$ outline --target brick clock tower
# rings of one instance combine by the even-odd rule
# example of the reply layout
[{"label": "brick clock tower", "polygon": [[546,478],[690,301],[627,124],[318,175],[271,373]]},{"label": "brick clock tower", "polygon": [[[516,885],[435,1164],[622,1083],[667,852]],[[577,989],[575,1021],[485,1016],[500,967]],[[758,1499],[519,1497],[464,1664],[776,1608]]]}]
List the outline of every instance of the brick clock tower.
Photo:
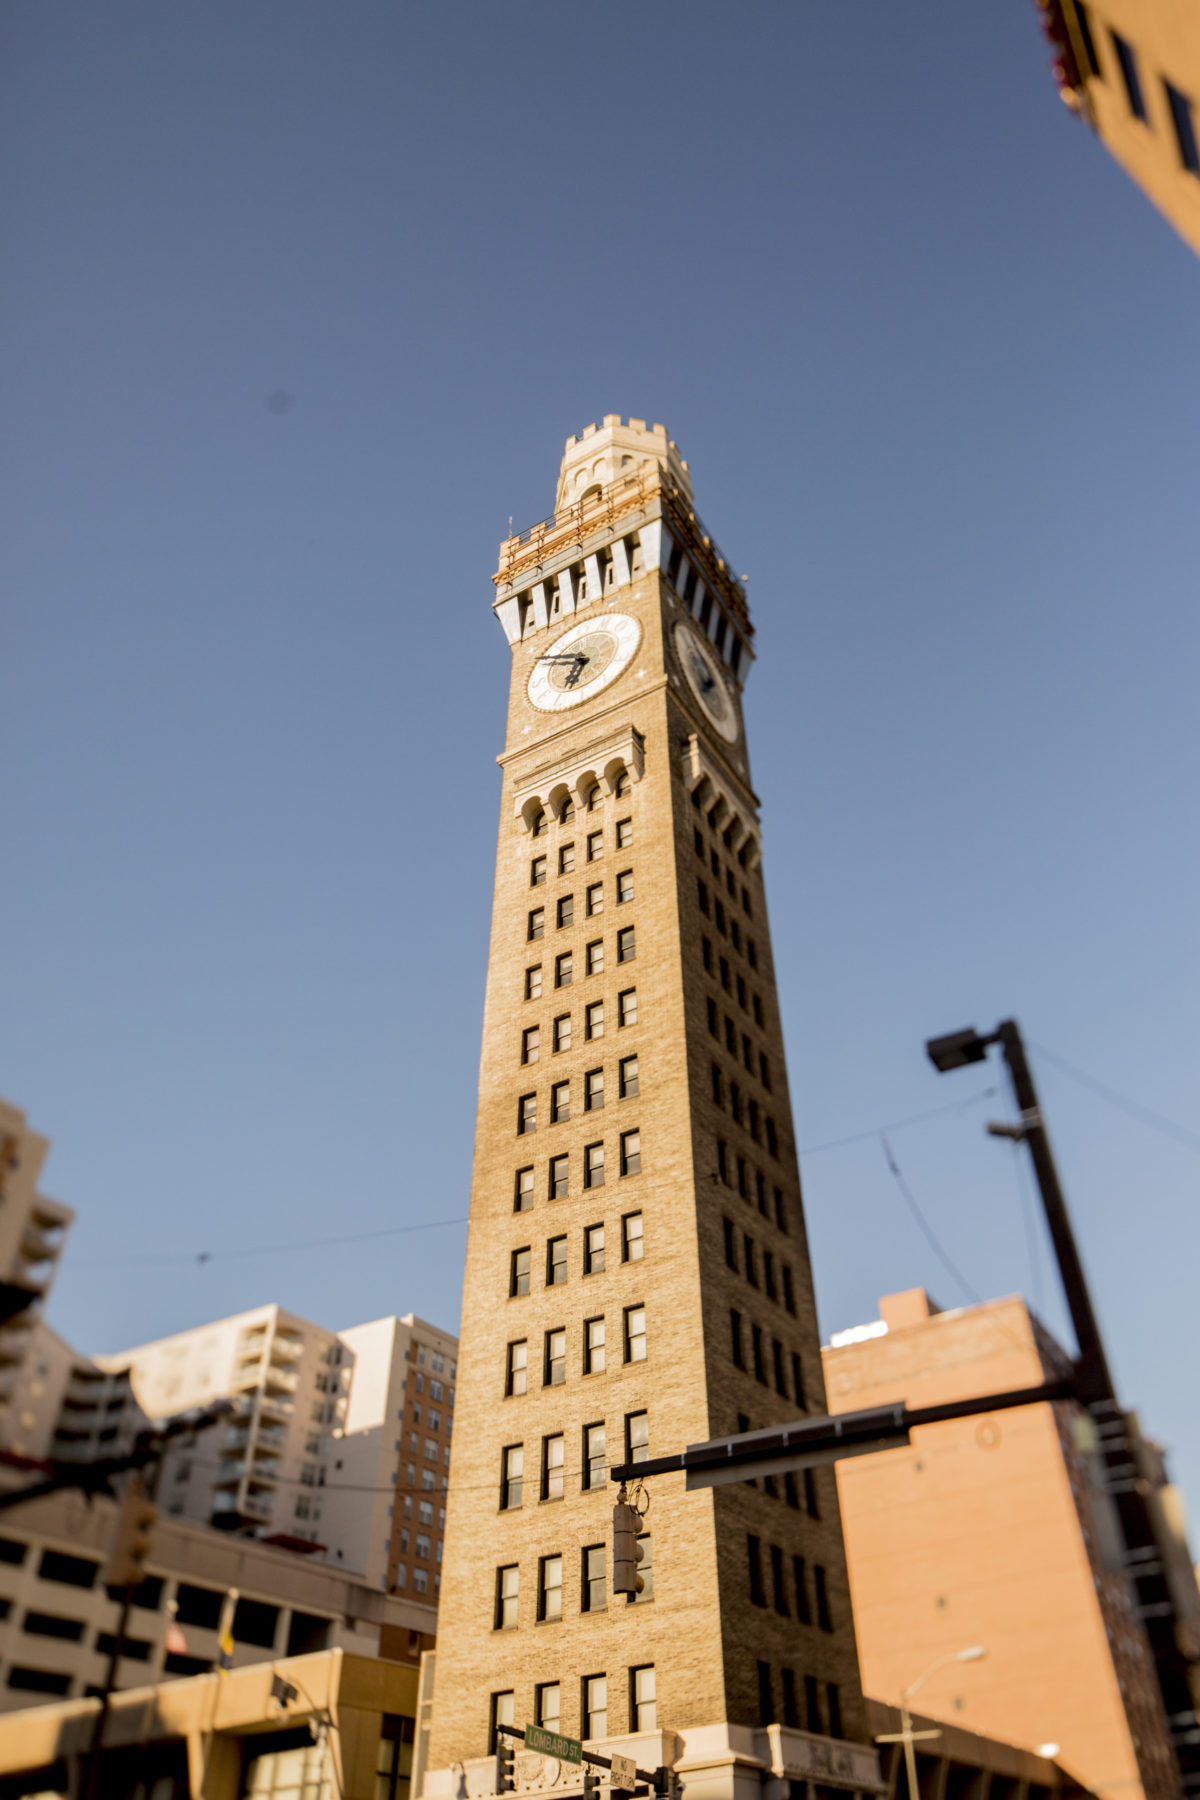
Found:
[{"label": "brick clock tower", "polygon": [[[645,1591],[636,1600],[611,1593],[611,1466],[826,1408],[741,698],[754,653],[744,592],[694,512],[688,468],[662,427],[610,416],[566,443],[553,516],[502,544],[494,605],[512,660],[466,1267],[456,1427],[425,1793],[446,1800],[490,1794],[495,1723],[536,1724],[678,1769],[685,1787],[714,1800],[764,1784],[781,1800],[794,1780],[869,1792],[880,1785],[866,1730],[833,1470],[686,1493],[681,1475],[653,1479],[643,1528]],[[517,1789],[579,1792],[579,1768],[518,1751]]]}]

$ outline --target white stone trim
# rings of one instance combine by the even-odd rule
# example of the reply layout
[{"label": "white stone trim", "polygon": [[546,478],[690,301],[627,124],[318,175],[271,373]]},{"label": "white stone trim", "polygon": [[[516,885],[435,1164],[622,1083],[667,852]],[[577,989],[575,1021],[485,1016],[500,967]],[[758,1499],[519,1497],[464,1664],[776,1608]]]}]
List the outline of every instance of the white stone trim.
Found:
[{"label": "white stone trim", "polygon": [[701,789],[701,809],[706,812],[717,807],[719,829],[731,828],[735,850],[745,846],[748,867],[757,867],[761,859],[761,831],[757,817],[739,798],[698,734],[692,733],[687,740],[683,753],[683,774],[689,794]]},{"label": "white stone trim", "polygon": [[615,574],[615,585],[619,588],[630,583],[632,578],[625,537],[616,537],[612,545],[612,552]]},{"label": "white stone trim", "polygon": [[542,811],[558,817],[567,798],[571,797],[580,810],[585,809],[587,791],[597,782],[610,794],[614,793],[620,775],[627,772],[633,781],[640,781],[644,774],[644,738],[635,728],[629,727],[621,733],[578,751],[571,761],[544,767],[515,782],[514,797],[514,814],[523,818],[527,829],[531,830],[535,818]]}]

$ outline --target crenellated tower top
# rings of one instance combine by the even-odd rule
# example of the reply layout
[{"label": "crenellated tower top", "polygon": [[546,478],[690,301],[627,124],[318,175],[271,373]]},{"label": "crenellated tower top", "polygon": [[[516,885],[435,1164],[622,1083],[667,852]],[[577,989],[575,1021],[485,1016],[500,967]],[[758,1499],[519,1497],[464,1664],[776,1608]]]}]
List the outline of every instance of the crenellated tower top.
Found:
[{"label": "crenellated tower top", "polygon": [[580,435],[568,438],[561,464],[555,502],[556,511],[629,474],[648,461],[655,461],[670,477],[674,486],[691,502],[692,494],[688,465],[661,423],[648,427],[645,421],[631,418],[626,422],[618,415],[605,415],[600,426],[588,424]]}]

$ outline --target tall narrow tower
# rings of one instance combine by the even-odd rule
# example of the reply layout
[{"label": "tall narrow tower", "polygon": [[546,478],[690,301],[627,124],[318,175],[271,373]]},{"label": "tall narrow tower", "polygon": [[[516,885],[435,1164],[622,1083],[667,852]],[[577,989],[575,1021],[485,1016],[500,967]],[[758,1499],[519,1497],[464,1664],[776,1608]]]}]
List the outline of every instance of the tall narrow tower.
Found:
[{"label": "tall narrow tower", "polygon": [[[636,1735],[640,1766],[674,1763],[713,1798],[761,1781],[808,1777],[854,1790],[877,1784],[876,1757],[868,1749],[833,1471],[685,1494],[682,1477],[656,1478],[644,1527],[646,1590],[635,1600],[611,1593],[609,1465],[826,1408],[741,702],[753,637],[743,591],[693,510],[689,471],[662,427],[611,416],[566,444],[553,516],[502,544],[495,605],[512,661],[465,1283],[458,1400],[426,1793],[489,1793],[495,1724],[536,1722],[593,1742]],[[518,1787],[571,1789],[579,1770],[518,1756]]]}]

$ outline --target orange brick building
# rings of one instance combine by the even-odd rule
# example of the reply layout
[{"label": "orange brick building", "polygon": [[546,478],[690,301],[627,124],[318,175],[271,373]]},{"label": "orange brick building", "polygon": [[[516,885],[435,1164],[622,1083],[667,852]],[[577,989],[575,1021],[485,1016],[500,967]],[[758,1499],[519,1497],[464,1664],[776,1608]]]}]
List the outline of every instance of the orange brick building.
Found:
[{"label": "orange brick building", "polygon": [[[1031,1750],[1055,1744],[1060,1765],[1091,1792],[1117,1800],[1163,1800],[1179,1790],[1149,1646],[1123,1579],[1101,1571],[1069,1405],[1039,1405],[922,1427],[905,1448],[838,1463],[837,1475],[864,1692],[891,1703],[938,1658],[977,1644],[987,1648],[984,1661],[948,1665],[921,1686],[920,1712]],[[1068,1359],[1018,1297],[942,1313],[920,1289],[882,1299],[880,1322],[839,1335],[822,1354],[831,1413],[851,1411],[902,1398],[914,1407],[1034,1385],[1066,1373]]]}]

